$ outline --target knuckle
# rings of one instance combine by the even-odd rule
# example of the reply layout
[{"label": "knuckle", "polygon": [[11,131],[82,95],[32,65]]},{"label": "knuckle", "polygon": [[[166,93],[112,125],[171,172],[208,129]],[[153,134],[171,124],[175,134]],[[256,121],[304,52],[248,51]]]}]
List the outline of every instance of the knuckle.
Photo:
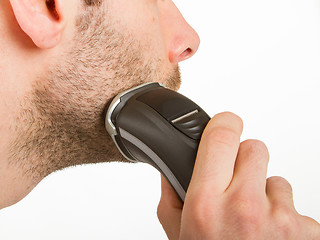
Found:
[{"label": "knuckle", "polygon": [[269,156],[268,150],[267,147],[264,142],[263,142],[259,140],[250,139],[252,140],[247,140],[241,143],[240,146],[240,151],[245,153],[247,154],[251,154]]},{"label": "knuckle", "polygon": [[239,136],[232,130],[228,128],[224,127],[217,127],[212,129],[207,133],[207,137],[209,146],[218,146],[216,145],[223,147],[231,147],[235,145],[235,144],[239,144]]},{"label": "knuckle", "polygon": [[286,184],[290,185],[288,181],[284,178],[280,176],[273,176],[269,178],[268,179],[269,183],[270,182],[282,184]]},{"label": "knuckle", "polygon": [[214,220],[219,218],[218,217],[218,209],[217,209],[206,201],[200,200],[201,201],[194,202],[186,207],[189,209],[186,211],[190,217],[190,223],[193,229],[197,229],[198,234],[205,234],[211,231],[214,226]]},{"label": "knuckle", "polygon": [[243,125],[243,120],[237,115],[231,112],[225,111],[227,112],[222,112],[215,115],[214,118],[217,118],[230,119],[234,122],[238,124],[238,125],[242,127]]},{"label": "knuckle", "polygon": [[256,204],[252,204],[252,201],[249,201],[243,200],[238,202],[237,210],[235,211],[237,216],[242,224],[247,225],[254,225],[258,223],[259,223],[260,218],[259,216],[259,212],[257,209],[257,207],[253,206]]},{"label": "knuckle", "polygon": [[216,125],[222,125],[220,126],[230,127],[234,129],[238,134],[242,134],[241,133],[243,129],[243,122],[241,118],[235,114],[230,112],[221,112],[223,113],[216,114],[211,120],[209,124],[210,127],[212,127]]},{"label": "knuckle", "polygon": [[310,234],[311,238],[309,239],[319,240],[320,238],[320,224],[314,219],[310,217],[306,216],[299,215],[301,216],[301,221],[303,225],[304,223],[305,228]]},{"label": "knuckle", "polygon": [[274,177],[269,177],[267,180],[267,184],[278,185],[276,186],[281,186],[291,192],[293,191],[291,184],[284,178],[279,176],[272,176]]},{"label": "knuckle", "polygon": [[299,235],[299,233],[301,229],[301,227],[299,223],[297,213],[291,209],[287,207],[279,207],[273,209],[273,214],[272,212],[273,217],[274,225],[277,231],[282,237],[286,239],[290,239],[294,236]]},{"label": "knuckle", "polygon": [[264,224],[265,218],[265,209],[260,200],[256,196],[247,194],[243,191],[237,193],[232,196],[231,210],[232,210],[240,230],[244,235],[248,234],[252,234],[260,230]]}]

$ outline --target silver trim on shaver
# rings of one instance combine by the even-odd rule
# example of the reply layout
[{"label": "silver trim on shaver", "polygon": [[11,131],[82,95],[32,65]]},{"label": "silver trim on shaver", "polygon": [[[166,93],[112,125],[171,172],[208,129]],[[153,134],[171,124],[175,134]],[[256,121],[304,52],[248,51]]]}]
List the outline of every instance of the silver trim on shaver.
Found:
[{"label": "silver trim on shaver", "polygon": [[[118,94],[113,100],[110,105],[107,112],[106,117],[105,126],[108,132],[111,136],[113,135],[117,135],[116,129],[114,125],[111,120],[112,113],[121,101],[121,97],[127,94],[128,93],[143,87],[152,84],[156,83],[154,82],[149,82],[130,89]],[[157,83],[161,86],[165,87],[165,86],[159,83]]]},{"label": "silver trim on shaver", "polygon": [[140,140],[128,132],[120,128],[119,129],[120,133],[122,137],[136,146],[141,150],[150,158],[154,161],[154,162],[162,171],[166,176],[175,189],[178,194],[183,201],[185,200],[186,193],[185,191],[177,179],[172,172],[156,153]]},{"label": "silver trim on shaver", "polygon": [[[123,152],[119,146],[115,138],[115,137],[117,134],[116,128],[112,122],[111,118],[113,113],[113,112],[121,101],[121,97],[133,91],[151,84],[153,84],[157,82],[150,82],[135,87],[118,94],[113,100],[110,105],[107,111],[105,125],[105,127],[111,137],[118,149],[124,157],[128,160],[133,162],[137,162],[138,161],[128,158]],[[163,84],[159,83],[158,84],[161,86],[165,88],[165,87]]]},{"label": "silver trim on shaver", "polygon": [[195,114],[199,113],[199,112],[197,109],[193,111],[186,114],[171,121],[172,123],[176,123],[186,118]]}]

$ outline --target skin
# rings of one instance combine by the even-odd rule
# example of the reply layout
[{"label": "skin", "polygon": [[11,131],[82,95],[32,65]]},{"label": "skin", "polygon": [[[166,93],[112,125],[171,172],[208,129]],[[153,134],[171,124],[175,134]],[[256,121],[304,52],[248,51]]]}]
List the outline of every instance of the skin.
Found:
[{"label": "skin", "polygon": [[[108,102],[118,93],[144,82],[157,81],[174,90],[179,89],[180,79],[178,63],[192,56],[199,46],[199,38],[195,31],[188,25],[171,0],[110,0],[100,1],[78,0],[4,0],[0,9],[0,28],[2,35],[0,39],[0,173],[0,209],[9,206],[24,198],[44,177],[55,171],[74,165],[112,161],[126,161],[119,154],[104,128],[103,112]],[[240,118],[230,113],[223,113],[214,117],[205,130],[199,149],[194,172],[184,206],[166,180],[162,177],[162,194],[158,209],[158,217],[170,239],[245,239],[319,239],[319,225],[311,219],[301,216],[294,210],[290,185],[281,178],[266,179],[266,168],[268,160],[267,150],[263,143],[253,140],[239,143],[242,126]]]},{"label": "skin", "polygon": [[180,85],[179,62],[192,56],[198,48],[199,38],[195,31],[191,28],[171,1],[119,0],[97,1],[69,1],[11,0],[4,1],[1,10],[1,31],[6,33],[1,40],[2,51],[0,63],[1,81],[0,115],[1,119],[0,191],[0,208],[14,204],[25,196],[45,177],[55,171],[74,165],[112,161],[120,161],[127,162],[116,149],[105,129],[103,112],[107,104],[115,95],[124,90],[143,83],[153,81],[159,82],[176,91]]},{"label": "skin", "polygon": [[256,140],[246,140],[240,144],[240,138],[243,127],[242,120],[237,116],[226,111],[213,117],[203,133],[197,156],[193,174],[186,197],[184,205],[179,201],[178,197],[164,177],[162,177],[162,194],[158,209],[158,217],[170,240],[181,239],[185,240],[194,239],[208,240],[215,239],[236,239],[245,240],[264,239],[291,240],[308,239],[313,240],[320,239],[320,226],[314,219],[298,214],[294,207],[292,189],[289,183],[281,177],[273,177],[266,179],[269,156],[267,148],[263,142]]}]

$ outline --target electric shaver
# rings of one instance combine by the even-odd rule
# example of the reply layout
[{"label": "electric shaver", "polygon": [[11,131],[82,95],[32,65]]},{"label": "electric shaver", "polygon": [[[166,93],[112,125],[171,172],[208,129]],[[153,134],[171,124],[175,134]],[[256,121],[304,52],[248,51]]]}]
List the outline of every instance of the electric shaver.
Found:
[{"label": "electric shaver", "polygon": [[199,143],[202,133],[210,118],[199,106],[184,96],[176,92],[166,88],[162,85],[158,83],[147,83],[124,92],[116,96],[106,110],[105,123],[106,128],[120,152],[128,160],[134,162],[142,162],[150,164],[158,170],[168,181],[175,190],[179,197],[184,202],[186,194],[191,178],[194,166]]}]

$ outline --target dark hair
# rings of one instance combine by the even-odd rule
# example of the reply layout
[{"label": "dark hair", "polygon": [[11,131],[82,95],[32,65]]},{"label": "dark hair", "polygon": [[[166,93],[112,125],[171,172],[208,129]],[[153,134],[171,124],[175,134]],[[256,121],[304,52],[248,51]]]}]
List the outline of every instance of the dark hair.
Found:
[{"label": "dark hair", "polygon": [[86,5],[91,6],[100,6],[102,2],[102,0],[84,0],[86,4]]}]

